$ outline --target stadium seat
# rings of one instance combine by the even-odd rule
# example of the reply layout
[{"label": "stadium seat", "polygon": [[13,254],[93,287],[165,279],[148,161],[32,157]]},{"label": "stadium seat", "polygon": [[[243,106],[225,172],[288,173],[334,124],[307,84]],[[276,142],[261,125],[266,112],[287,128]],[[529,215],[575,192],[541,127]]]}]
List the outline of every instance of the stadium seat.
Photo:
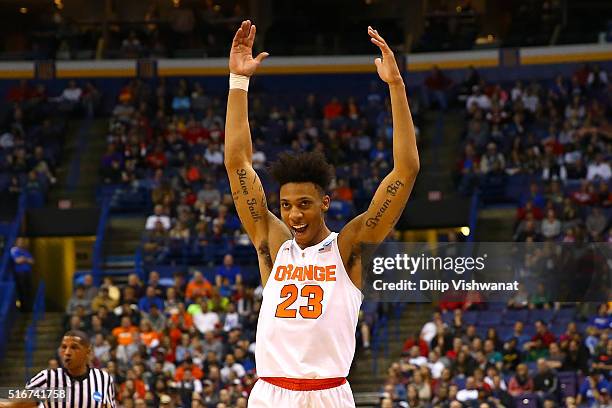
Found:
[{"label": "stadium seat", "polygon": [[568,322],[574,319],[576,314],[576,311],[574,307],[565,307],[560,309],[556,312],[554,317],[555,321],[566,321]]},{"label": "stadium seat", "polygon": [[506,341],[512,336],[513,332],[513,326],[501,325],[496,327],[497,332],[498,336],[501,340]]},{"label": "stadium seat", "polygon": [[577,380],[575,372],[560,372],[558,373],[560,385],[563,398],[571,396],[575,396],[577,392]]},{"label": "stadium seat", "polygon": [[550,331],[557,337],[558,337],[564,333],[566,329],[567,325],[568,324],[553,322],[550,327]]},{"label": "stadium seat", "polygon": [[546,324],[550,324],[550,322],[552,322],[554,315],[554,311],[551,309],[534,309],[529,311],[529,317],[528,321],[531,323],[535,323],[537,320],[541,320],[545,322]]},{"label": "stadium seat", "polygon": [[506,305],[505,303],[497,302],[490,302],[492,303],[488,303],[488,310],[492,312],[495,312],[501,315],[502,312],[506,309]]},{"label": "stadium seat", "polygon": [[454,314],[452,311],[448,311],[446,312],[442,312],[442,321],[448,325],[452,325]]},{"label": "stadium seat", "polygon": [[477,322],[478,316],[478,312],[474,311],[467,311],[463,313],[463,320],[464,324],[469,325],[478,323]]},{"label": "stadium seat", "polygon": [[524,309],[519,310],[509,309],[504,314],[503,318],[503,322],[506,324],[512,324],[519,320],[525,322],[527,322],[528,312],[528,310]]},{"label": "stadium seat", "polygon": [[478,312],[477,317],[477,324],[480,326],[493,326],[498,325],[502,322],[502,317],[499,312],[491,311],[481,311],[483,312]]}]

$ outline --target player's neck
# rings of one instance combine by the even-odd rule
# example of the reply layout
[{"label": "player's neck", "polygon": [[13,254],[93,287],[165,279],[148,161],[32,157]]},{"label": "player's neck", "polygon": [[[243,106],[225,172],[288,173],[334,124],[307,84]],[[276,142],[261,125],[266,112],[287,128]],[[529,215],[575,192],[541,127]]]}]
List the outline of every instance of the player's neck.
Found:
[{"label": "player's neck", "polygon": [[297,243],[297,240],[296,242],[298,246],[302,249],[304,249],[308,247],[310,247],[319,243],[325,239],[327,237],[328,237],[331,232],[328,227],[324,224],[323,225],[318,234],[309,242],[305,244]]},{"label": "player's neck", "polygon": [[87,375],[89,369],[90,368],[86,365],[81,368],[77,369],[73,371],[66,369],[66,370],[70,376],[74,379],[80,380],[81,379]]}]

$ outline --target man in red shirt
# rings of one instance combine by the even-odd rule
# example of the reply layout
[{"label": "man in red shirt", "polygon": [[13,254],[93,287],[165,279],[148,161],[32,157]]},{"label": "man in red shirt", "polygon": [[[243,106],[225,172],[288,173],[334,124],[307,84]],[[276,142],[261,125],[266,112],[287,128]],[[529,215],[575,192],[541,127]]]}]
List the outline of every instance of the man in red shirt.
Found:
[{"label": "man in red shirt", "polygon": [[433,66],[431,74],[425,80],[424,98],[426,106],[431,106],[431,98],[436,100],[441,110],[446,110],[448,106],[448,97],[447,93],[453,82],[453,81],[442,73],[437,66]]},{"label": "man in red shirt", "polygon": [[537,345],[538,340],[542,341],[542,346],[548,348],[548,346],[556,340],[554,334],[548,330],[548,328],[545,323],[541,320],[537,320],[535,323],[536,333],[532,338],[530,342],[525,345],[525,348],[528,349]]}]

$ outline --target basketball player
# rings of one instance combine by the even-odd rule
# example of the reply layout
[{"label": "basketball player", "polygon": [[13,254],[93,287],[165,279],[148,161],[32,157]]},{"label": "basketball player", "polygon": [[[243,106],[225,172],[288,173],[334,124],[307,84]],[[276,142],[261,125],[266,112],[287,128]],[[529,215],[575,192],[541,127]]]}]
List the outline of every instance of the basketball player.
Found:
[{"label": "basketball player", "polygon": [[271,407],[355,407],[352,392],[346,380],[355,351],[355,332],[362,298],[361,287],[360,247],[361,243],[380,243],[388,235],[405,207],[419,169],[419,162],[414,129],[402,78],[391,50],[375,29],[367,27],[371,42],[381,49],[382,57],[375,60],[378,75],[390,88],[393,122],[393,168],[376,191],[369,209],[348,223],[339,234],[329,231],[324,217],[330,206],[330,197],[325,193],[334,175],[331,167],[320,154],[308,153],[281,156],[270,172],[280,184],[281,221],[268,210],[262,184],[252,165],[252,146],[248,121],[247,96],[249,78],[268,55],[265,51],[253,58],[252,49],[257,28],[248,21],[243,21],[234,38],[229,58],[230,80],[226,124],[225,163],[237,212],[257,251],[262,283],[264,288],[256,338],[256,365],[259,378],[251,393],[248,406],[252,408]]},{"label": "basketball player", "polygon": [[90,368],[88,364],[91,348],[90,342],[86,334],[81,331],[76,330],[66,332],[62,339],[59,352],[63,367],[42,370],[28,382],[25,389],[53,389],[65,392],[64,397],[53,400],[47,400],[39,403],[19,401],[0,402],[0,408],[20,408],[39,407],[50,408],[71,407],[94,408],[115,408],[115,388],[112,377],[106,372],[96,368]]}]

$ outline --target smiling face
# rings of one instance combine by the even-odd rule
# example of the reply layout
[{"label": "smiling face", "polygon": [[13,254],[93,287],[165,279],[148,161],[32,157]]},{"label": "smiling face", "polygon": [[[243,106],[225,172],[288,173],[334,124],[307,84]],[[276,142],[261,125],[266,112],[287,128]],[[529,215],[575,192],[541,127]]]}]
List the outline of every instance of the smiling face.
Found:
[{"label": "smiling face", "polygon": [[59,350],[60,357],[64,368],[66,368],[71,375],[77,375],[82,374],[86,367],[90,350],[90,347],[84,343],[79,337],[73,336],[64,336],[61,344]]},{"label": "smiling face", "polygon": [[328,211],[330,203],[330,197],[322,192],[314,183],[308,182],[303,182],[297,183],[293,182],[282,185],[280,189],[280,206],[282,219],[292,232],[298,245],[303,248],[317,243],[324,239],[330,232],[327,228],[324,221],[324,213]]}]

